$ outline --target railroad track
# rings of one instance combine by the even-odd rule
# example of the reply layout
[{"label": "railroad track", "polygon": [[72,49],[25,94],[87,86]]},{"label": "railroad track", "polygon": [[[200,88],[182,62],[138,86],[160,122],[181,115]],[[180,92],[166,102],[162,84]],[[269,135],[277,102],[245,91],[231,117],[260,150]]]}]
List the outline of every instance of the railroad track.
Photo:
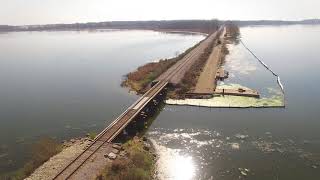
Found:
[{"label": "railroad track", "polygon": [[[159,82],[155,85],[132,105],[123,113],[112,123],[100,133],[88,147],[72,161],[61,171],[52,179],[69,179],[75,172],[103,146],[108,144],[123,130],[125,126],[131,122],[131,121],[145,106],[147,104],[167,85],[167,82]],[[88,152],[90,152],[89,154],[88,156]],[[74,168],[74,164],[76,164]]]},{"label": "railroad track", "polygon": [[173,67],[169,69],[163,77],[151,88],[142,96],[134,103],[114,121],[99,134],[96,137],[92,143],[81,153],[65,167],[52,179],[56,180],[65,179],[70,179],[90,158],[101,148],[109,145],[112,141],[139,113],[149,102],[165,88],[171,79],[173,77],[183,69],[183,67],[195,58],[195,56],[199,55],[201,50],[202,52],[214,38],[217,33],[215,33],[207,38],[189,53],[180,61],[177,62]]},{"label": "railroad track", "polygon": [[[218,32],[220,32],[223,28],[222,26],[218,31],[214,33],[204,40],[196,47],[181,60],[176,63],[174,66],[164,73],[157,78],[158,81],[165,80],[170,81],[178,75],[183,76],[184,73],[180,73],[181,69],[186,65],[193,60],[194,60],[195,56],[198,56],[202,53],[199,51],[204,51],[207,46],[217,37]],[[176,66],[178,67],[175,67]]]}]

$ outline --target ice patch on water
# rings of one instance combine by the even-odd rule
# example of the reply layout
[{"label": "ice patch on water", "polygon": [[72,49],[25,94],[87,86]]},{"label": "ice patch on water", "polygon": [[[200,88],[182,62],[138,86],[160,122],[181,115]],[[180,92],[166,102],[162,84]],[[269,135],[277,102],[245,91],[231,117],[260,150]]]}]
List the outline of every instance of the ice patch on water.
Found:
[{"label": "ice patch on water", "polygon": [[191,99],[177,100],[169,99],[165,101],[166,104],[175,105],[187,105],[192,106],[213,107],[227,107],[225,108],[232,107],[246,108],[249,107],[279,107],[283,106],[283,97],[279,96],[273,96],[269,98],[265,98],[257,99],[252,97],[248,97],[234,96],[224,95],[226,96],[216,96],[210,99]]},{"label": "ice patch on water", "polygon": [[257,70],[257,65],[256,61],[252,61],[252,60],[250,57],[249,59],[245,50],[244,52],[244,49],[238,46],[230,45],[229,44],[228,48],[230,52],[226,59],[225,67],[231,72],[235,72],[240,74],[247,75]]}]

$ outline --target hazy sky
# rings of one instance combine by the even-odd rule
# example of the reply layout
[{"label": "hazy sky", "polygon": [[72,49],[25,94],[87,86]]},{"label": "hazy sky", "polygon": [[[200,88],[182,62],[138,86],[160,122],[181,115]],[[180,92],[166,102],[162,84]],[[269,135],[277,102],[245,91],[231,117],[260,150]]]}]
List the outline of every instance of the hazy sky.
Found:
[{"label": "hazy sky", "polygon": [[215,18],[222,19],[256,20],[263,19],[275,19],[292,20],[310,18],[320,18],[320,0],[191,0],[101,0],[0,0],[0,24],[9,24],[13,25],[30,24],[68,23],[79,22],[90,22],[120,20],[144,20],[197,19],[211,19]]}]

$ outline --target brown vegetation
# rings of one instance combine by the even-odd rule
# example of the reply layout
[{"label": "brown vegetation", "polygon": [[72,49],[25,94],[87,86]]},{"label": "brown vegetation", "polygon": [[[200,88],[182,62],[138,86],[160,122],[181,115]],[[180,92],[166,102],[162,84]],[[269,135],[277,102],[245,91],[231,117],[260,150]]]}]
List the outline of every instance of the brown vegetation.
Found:
[{"label": "brown vegetation", "polygon": [[[180,85],[173,91],[168,93],[169,97],[172,98],[177,98],[179,99],[184,98],[185,93],[190,92],[195,88],[198,81],[200,75],[209,57],[212,52],[215,45],[221,45],[221,53],[219,62],[220,62],[219,66],[223,65],[225,61],[225,57],[229,54],[229,51],[227,47],[227,43],[238,43],[240,32],[239,27],[231,23],[226,25],[226,32],[223,40],[219,39],[215,39],[205,50],[201,55],[199,59],[192,65],[189,71],[187,71],[182,80]],[[220,37],[220,34],[217,34],[217,37]]]},{"label": "brown vegetation", "polygon": [[199,41],[199,43],[192,47],[188,49],[183,53],[174,58],[161,60],[157,62],[148,63],[138,68],[137,69],[137,70],[126,75],[126,79],[122,82],[122,86],[128,87],[139,94],[141,94],[145,93],[148,89],[148,85],[154,80],[168,69],[178,61],[180,60],[200,43]]},{"label": "brown vegetation", "polygon": [[[190,68],[190,70],[186,72],[180,84],[172,91],[168,92],[168,96],[171,98],[184,98],[184,94],[191,91],[195,87],[199,77],[209,57],[212,52],[215,45],[221,45],[221,60],[220,58],[221,66],[224,62],[225,56],[230,53],[226,45],[229,41],[229,43],[237,42],[240,32],[239,27],[231,23],[226,25],[226,33],[223,41],[217,38],[213,40],[211,44],[206,48],[199,58]],[[198,45],[196,45],[177,57],[171,59],[161,60],[158,62],[149,63],[145,65],[140,67],[134,72],[128,74],[126,80],[122,84],[141,94],[145,92],[148,88],[148,85],[159,76],[194,48]],[[221,32],[216,35],[219,37]]]},{"label": "brown vegetation", "polygon": [[144,149],[144,142],[140,139],[135,137],[133,140],[131,140],[124,144],[124,149],[128,154],[124,157],[118,158],[112,162],[112,164],[107,166],[105,170],[102,173],[97,179],[100,180],[128,180],[126,179],[135,180],[147,180],[152,179],[154,168],[155,158],[152,153]]},{"label": "brown vegetation", "polygon": [[148,88],[149,83],[150,83],[154,80],[161,74],[174,64],[176,63],[178,59],[177,58],[174,58],[170,59],[161,60],[158,62],[154,62],[146,64],[140,67],[135,71],[128,74],[127,73],[126,80],[121,84],[124,86],[129,87],[134,91],[140,94],[142,94],[146,92]]},{"label": "brown vegetation", "polygon": [[238,43],[238,39],[240,35],[240,30],[238,26],[234,24],[230,24],[232,23],[226,25],[226,30],[225,39],[230,41],[233,42]]},{"label": "brown vegetation", "polygon": [[[202,72],[203,68],[207,61],[209,57],[213,50],[214,46],[222,42],[218,41],[220,40],[214,39],[210,44],[204,51],[201,55],[198,60],[195,61],[195,62],[186,73],[183,78],[179,86],[172,92],[168,94],[170,98],[176,98],[181,99],[179,98],[184,98],[184,94],[190,91],[195,87],[201,72]],[[218,38],[220,35],[220,33],[218,33],[217,36]]]}]

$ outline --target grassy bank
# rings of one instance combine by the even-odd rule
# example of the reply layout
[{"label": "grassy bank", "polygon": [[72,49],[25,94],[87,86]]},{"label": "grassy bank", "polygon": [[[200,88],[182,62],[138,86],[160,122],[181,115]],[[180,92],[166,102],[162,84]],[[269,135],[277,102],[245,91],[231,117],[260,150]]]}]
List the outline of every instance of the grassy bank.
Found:
[{"label": "grassy bank", "polygon": [[160,60],[157,62],[151,62],[139,67],[136,71],[128,73],[126,76],[125,80],[122,82],[122,86],[131,88],[129,89],[138,93],[138,94],[142,94],[146,92],[148,90],[149,84],[168,69],[173,65],[180,60],[193,49],[201,43],[200,41],[199,43],[192,47],[188,49],[184,52],[176,57],[168,59]]},{"label": "grassy bank", "polygon": [[137,180],[147,180],[152,179],[154,172],[154,165],[156,160],[155,157],[151,151],[149,146],[146,146],[144,141],[136,137],[131,140],[127,141],[123,146],[124,150],[127,154],[123,157],[119,157],[110,164],[105,169],[97,179],[100,180],[120,180],[124,179]]}]

